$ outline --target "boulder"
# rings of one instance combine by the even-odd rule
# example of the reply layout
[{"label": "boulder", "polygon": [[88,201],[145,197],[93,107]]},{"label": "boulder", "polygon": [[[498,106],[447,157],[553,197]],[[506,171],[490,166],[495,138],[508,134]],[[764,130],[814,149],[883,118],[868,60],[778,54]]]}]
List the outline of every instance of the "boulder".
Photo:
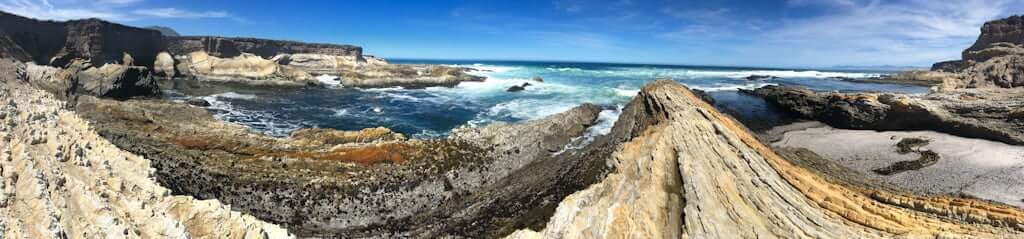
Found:
[{"label": "boulder", "polygon": [[532,79],[532,81],[540,83],[543,83],[544,81],[544,79],[540,76],[534,76]]},{"label": "boulder", "polygon": [[191,98],[186,101],[187,104],[200,107],[210,107],[211,105],[212,104],[208,101],[204,99],[200,98]]},{"label": "boulder", "polygon": [[75,84],[72,90],[73,94],[83,94],[120,99],[125,99],[135,97],[142,97],[155,96],[161,94],[159,87],[152,77],[152,71],[145,67],[128,66],[116,64],[106,64],[100,67],[91,67],[77,73],[72,80]]},{"label": "boulder", "polygon": [[175,61],[174,57],[167,52],[160,52],[157,56],[153,67],[154,73],[156,76],[169,78],[177,76],[175,68]]}]

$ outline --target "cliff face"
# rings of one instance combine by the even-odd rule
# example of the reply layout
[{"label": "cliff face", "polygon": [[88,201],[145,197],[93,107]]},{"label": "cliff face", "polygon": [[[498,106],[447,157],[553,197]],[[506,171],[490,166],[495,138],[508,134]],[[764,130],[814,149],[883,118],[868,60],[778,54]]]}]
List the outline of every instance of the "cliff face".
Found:
[{"label": "cliff face", "polygon": [[567,197],[561,203],[543,231],[520,230],[509,238],[1013,238],[1022,236],[1023,210],[964,199],[918,197],[872,188],[862,188],[833,181],[787,161],[757,139],[736,121],[720,113],[676,82],[658,81],[645,87],[624,112],[613,133],[630,127],[634,133],[613,155],[615,170],[600,182]]},{"label": "cliff face", "polygon": [[232,38],[209,36],[184,36],[182,37],[166,37],[169,52],[176,55],[184,55],[198,51],[204,51],[213,56],[227,58],[237,57],[243,53],[248,53],[269,59],[281,54],[316,54],[325,55],[362,57],[362,47],[347,45],[307,43],[292,41],[260,39],[252,38]]},{"label": "cliff face", "polygon": [[96,19],[92,19],[61,22],[35,20],[7,13],[0,12],[0,29],[20,48],[30,56],[31,60],[39,64],[45,64],[57,66],[64,66],[76,59],[83,59],[88,60],[95,65],[101,65],[105,63],[123,63],[123,53],[129,53],[138,65],[151,66],[157,53],[165,48],[163,38],[158,31],[143,29],[116,24]]},{"label": "cliff face", "polygon": [[977,53],[991,47],[996,43],[1010,43],[1016,45],[1024,45],[1024,16],[1012,16],[1004,19],[992,21],[985,23],[981,29],[981,34],[973,45],[964,51],[962,59],[977,62],[983,62],[988,59],[984,56]]}]

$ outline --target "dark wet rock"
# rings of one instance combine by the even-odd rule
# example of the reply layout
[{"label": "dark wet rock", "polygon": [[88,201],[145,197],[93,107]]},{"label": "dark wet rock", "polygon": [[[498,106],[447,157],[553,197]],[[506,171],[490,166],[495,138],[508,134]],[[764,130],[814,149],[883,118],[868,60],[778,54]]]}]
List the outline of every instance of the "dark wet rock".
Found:
[{"label": "dark wet rock", "polygon": [[745,79],[753,81],[768,80],[774,79],[778,79],[780,77],[768,75],[751,75],[746,77],[745,78]]},{"label": "dark wet rock", "polygon": [[186,103],[190,105],[201,107],[207,107],[211,106],[211,103],[208,101],[204,99],[200,98],[192,98],[186,101]]},{"label": "dark wet rock", "polygon": [[518,92],[526,90],[527,87],[533,85],[531,84],[527,82],[528,83],[524,83],[521,85],[517,85],[510,87],[505,91],[509,92]]},{"label": "dark wet rock", "polygon": [[532,79],[532,81],[542,83],[544,82],[544,79],[540,76],[534,76]]}]

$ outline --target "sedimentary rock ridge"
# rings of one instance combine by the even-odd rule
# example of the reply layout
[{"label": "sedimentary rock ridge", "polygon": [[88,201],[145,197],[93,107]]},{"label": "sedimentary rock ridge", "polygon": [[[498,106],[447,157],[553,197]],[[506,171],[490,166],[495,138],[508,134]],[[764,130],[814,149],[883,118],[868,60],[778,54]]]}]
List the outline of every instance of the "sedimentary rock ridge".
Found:
[{"label": "sedimentary rock ridge", "polygon": [[615,127],[642,126],[613,156],[615,170],[602,181],[565,199],[542,231],[522,230],[512,234],[510,238],[887,238],[896,237],[919,238],[956,238],[961,237],[994,238],[1020,237],[1024,213],[1018,209],[962,199],[916,197],[875,189],[859,188],[833,182],[788,162],[760,142],[736,121],[718,112],[675,81],[658,81],[644,88],[624,112],[622,119],[634,119]]},{"label": "sedimentary rock ridge", "polygon": [[284,229],[237,212],[215,200],[199,200],[186,196],[171,196],[170,191],[154,182],[149,160],[120,150],[92,130],[87,122],[64,108],[64,103],[44,91],[33,88],[17,77],[19,65],[4,61],[0,67],[0,136],[3,140],[0,144],[0,238],[286,238],[291,237]]},{"label": "sedimentary rock ridge", "polygon": [[963,52],[963,60],[975,62],[983,62],[988,60],[992,56],[987,56],[983,54],[977,54],[997,43],[1007,43],[1017,45],[1024,45],[1024,16],[1013,16],[1006,18],[988,22],[983,25],[981,29],[981,33],[975,43]]}]

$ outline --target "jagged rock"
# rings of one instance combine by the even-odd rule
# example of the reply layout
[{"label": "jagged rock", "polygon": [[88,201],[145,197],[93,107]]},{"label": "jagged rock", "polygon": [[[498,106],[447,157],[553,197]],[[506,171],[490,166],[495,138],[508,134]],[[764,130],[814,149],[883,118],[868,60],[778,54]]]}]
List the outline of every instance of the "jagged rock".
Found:
[{"label": "jagged rock", "polygon": [[[882,189],[854,187],[834,182],[785,160],[758,140],[736,121],[718,112],[676,82],[658,81],[645,87],[637,98],[627,106],[620,120],[634,118],[627,122],[646,122],[632,127],[639,128],[614,155],[615,170],[599,183],[565,198],[542,231],[522,230],[511,234],[509,238],[845,238],[938,237],[942,238],[973,237],[989,238],[1022,236],[1019,221],[1024,218],[1024,210],[965,199],[919,197],[895,193]],[[617,123],[617,131],[626,128]]]},{"label": "jagged rock", "polygon": [[821,121],[834,127],[848,129],[899,130],[932,130],[965,137],[988,139],[1013,144],[1024,144],[1024,122],[1010,120],[1011,110],[1024,107],[1024,95],[1013,89],[967,89],[937,92],[924,96],[899,96],[888,94],[862,94],[817,93],[800,88],[777,86],[766,86],[753,91],[742,91],[763,97],[768,101],[803,118]]},{"label": "jagged rock", "polygon": [[970,88],[1000,87],[1005,88],[1024,87],[1024,48],[1021,48],[1021,54],[1006,55],[992,58],[984,62],[977,63],[963,70],[964,77],[963,81],[963,85]]},{"label": "jagged rock", "polygon": [[19,79],[13,77],[15,64],[0,63],[0,101],[16,103],[0,106],[0,111],[10,116],[2,120],[11,123],[0,124],[0,138],[8,139],[0,147],[0,200],[0,237],[7,238],[286,238],[293,237],[282,228],[234,211],[230,207],[215,200],[201,200],[186,196],[176,196],[153,180],[149,160],[120,150],[91,130],[89,124],[71,112],[64,110],[64,103],[45,92],[32,88]]}]

